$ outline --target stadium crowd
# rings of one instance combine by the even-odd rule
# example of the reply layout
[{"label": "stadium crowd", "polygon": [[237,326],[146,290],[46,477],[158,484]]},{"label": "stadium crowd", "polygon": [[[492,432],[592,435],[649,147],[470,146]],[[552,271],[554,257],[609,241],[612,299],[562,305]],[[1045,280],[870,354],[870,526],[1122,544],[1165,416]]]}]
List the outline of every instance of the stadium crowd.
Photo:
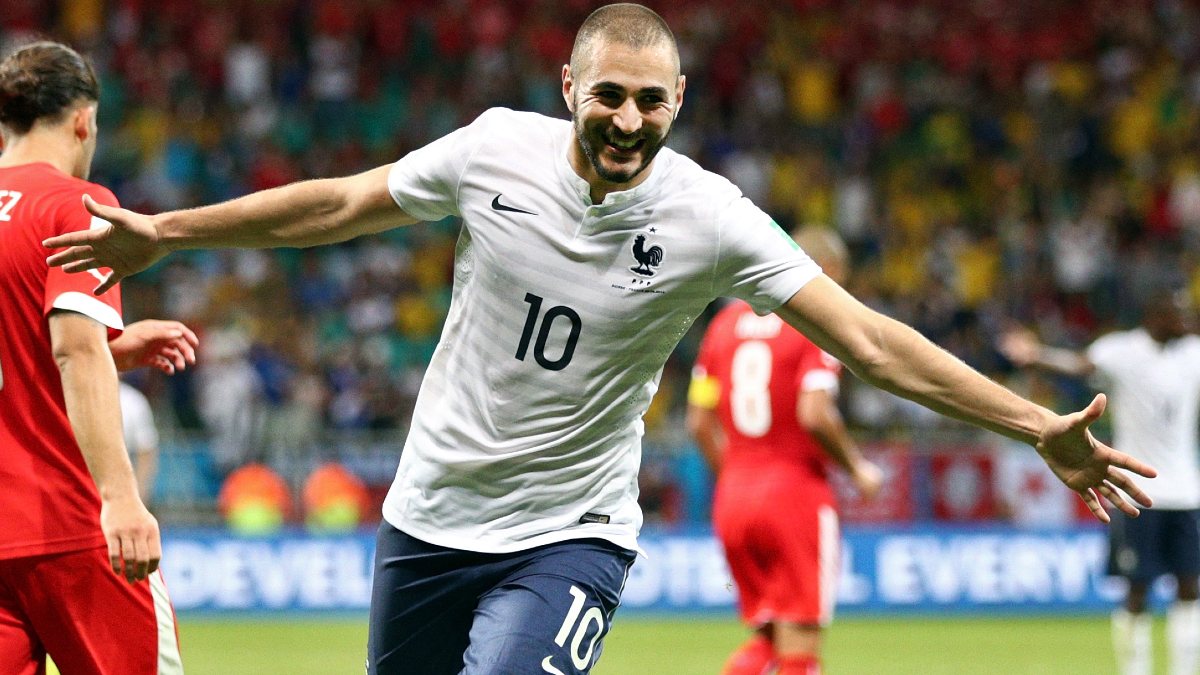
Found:
[{"label": "stadium crowd", "polygon": [[[730,179],[786,228],[813,222],[836,228],[851,245],[856,273],[849,286],[860,299],[906,322],[984,372],[1007,378],[1012,368],[996,351],[995,338],[1010,321],[1034,326],[1046,342],[1080,346],[1105,328],[1132,323],[1139,300],[1164,281],[1200,290],[1200,3],[1177,0],[1000,1],[701,0],[687,3],[649,2],[676,30],[689,89],[671,145]],[[393,160],[498,105],[566,116],[559,78],[577,26],[597,3],[586,0],[312,0],[11,0],[0,4],[0,52],[40,35],[66,39],[91,55],[102,79],[101,134],[92,179],[111,188],[127,208],[150,212],[218,201],[303,178],[348,174]],[[183,429],[207,429],[219,467],[228,470],[262,453],[263,440],[302,443],[328,429],[403,430],[448,304],[457,223],[448,221],[311,251],[185,253],[125,283],[127,319],[170,315],[202,330],[201,365],[175,378],[144,381],[162,421]],[[943,423],[868,387],[855,387],[849,394],[849,420],[867,428]],[[700,331],[696,328],[669,364],[647,427],[651,436],[678,426],[660,422],[679,414]],[[1063,386],[1040,396],[1080,399],[1085,392]]]}]

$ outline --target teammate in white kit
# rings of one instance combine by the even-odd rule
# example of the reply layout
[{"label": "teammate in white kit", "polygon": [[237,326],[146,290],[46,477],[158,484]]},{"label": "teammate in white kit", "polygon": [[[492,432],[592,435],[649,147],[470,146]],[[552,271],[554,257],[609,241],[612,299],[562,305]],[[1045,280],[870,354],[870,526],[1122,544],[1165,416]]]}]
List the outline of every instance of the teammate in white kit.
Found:
[{"label": "teammate in white kit", "polygon": [[421,389],[378,537],[368,656],[370,673],[587,673],[598,657],[634,553],[641,518],[636,495],[643,418],[669,353],[712,299],[727,294],[747,300],[758,312],[775,311],[866,380],[941,411],[1037,446],[1055,472],[1105,521],[1100,494],[1131,514],[1148,501],[1125,471],[1153,476],[1152,468],[1095,441],[1086,428],[1103,412],[1103,397],[1081,412],[1060,417],[986,379],[906,327],[865,307],[836,285],[760,210],[727,181],[664,146],[686,89],[674,37],[659,15],[636,4],[601,7],[582,24],[563,76],[563,93],[572,122],[498,108],[396,163],[350,177],[297,183],[213,206],[152,216],[88,204],[113,226],[49,239],[48,247],[73,246],[49,259],[73,272],[108,265],[116,271],[102,288],[180,248],[312,246],[451,215],[462,217],[449,316]]},{"label": "teammate in white kit", "polygon": [[1200,664],[1200,460],[1198,453],[1197,425],[1200,412],[1200,337],[1188,333],[1187,300],[1182,293],[1161,292],[1153,295],[1145,305],[1141,328],[1102,335],[1083,352],[1045,347],[1028,331],[1013,331],[1002,340],[1001,349],[1014,363],[1076,376],[1096,376],[1101,383],[1112,388],[1114,444],[1158,468],[1159,476],[1144,486],[1155,506],[1135,521],[1118,514],[1111,529],[1109,571],[1129,580],[1125,604],[1112,617],[1113,641],[1121,675],[1149,675],[1152,671],[1151,619],[1147,595],[1154,580],[1169,573],[1177,582],[1176,599],[1166,614],[1171,675],[1195,675]]}]

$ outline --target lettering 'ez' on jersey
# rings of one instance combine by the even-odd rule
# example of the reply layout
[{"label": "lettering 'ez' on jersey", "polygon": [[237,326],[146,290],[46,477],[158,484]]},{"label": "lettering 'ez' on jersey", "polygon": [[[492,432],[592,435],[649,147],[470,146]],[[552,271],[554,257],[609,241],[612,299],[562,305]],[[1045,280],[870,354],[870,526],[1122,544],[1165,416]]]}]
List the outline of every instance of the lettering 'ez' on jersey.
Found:
[{"label": "lettering 'ez' on jersey", "polygon": [[40,243],[48,237],[103,224],[85,210],[80,199],[86,193],[101,204],[116,206],[117,200],[107,189],[62,173],[48,164],[37,163],[0,169],[0,328],[0,373],[0,487],[0,559],[84,549],[105,544],[99,525],[100,500],[67,418],[59,371],[51,352],[48,317],[54,309],[80,312],[109,327],[111,338],[122,328],[120,290],[115,288],[96,298],[91,291],[100,281],[92,274],[69,274],[45,264],[46,252]]}]

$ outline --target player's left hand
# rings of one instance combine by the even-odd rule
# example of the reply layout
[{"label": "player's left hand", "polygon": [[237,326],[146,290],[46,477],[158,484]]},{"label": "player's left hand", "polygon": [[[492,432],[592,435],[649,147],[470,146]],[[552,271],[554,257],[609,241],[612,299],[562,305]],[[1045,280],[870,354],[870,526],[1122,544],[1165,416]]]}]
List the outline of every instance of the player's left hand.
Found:
[{"label": "player's left hand", "polygon": [[1124,497],[1127,496],[1144,507],[1151,507],[1152,501],[1122,469],[1151,479],[1157,475],[1153,467],[1097,441],[1087,428],[1103,414],[1106,403],[1105,394],[1098,394],[1084,410],[1072,414],[1055,417],[1041,433],[1036,449],[1059,479],[1070,488],[1079,494],[1097,519],[1106,523],[1111,521],[1100,500],[1098,494],[1129,516],[1138,516],[1139,510]]},{"label": "player's left hand", "polygon": [[157,520],[145,507],[134,491],[109,499],[102,498],[100,519],[101,529],[105,537],[111,566],[114,573],[124,576],[129,583],[135,583],[144,579],[158,568],[162,555],[160,532]]},{"label": "player's left hand", "polygon": [[119,371],[125,371],[144,366],[153,367],[169,375],[195,364],[196,360],[195,350],[199,343],[197,336],[191,329],[181,322],[166,320],[144,320],[127,325],[120,336],[108,343]]}]

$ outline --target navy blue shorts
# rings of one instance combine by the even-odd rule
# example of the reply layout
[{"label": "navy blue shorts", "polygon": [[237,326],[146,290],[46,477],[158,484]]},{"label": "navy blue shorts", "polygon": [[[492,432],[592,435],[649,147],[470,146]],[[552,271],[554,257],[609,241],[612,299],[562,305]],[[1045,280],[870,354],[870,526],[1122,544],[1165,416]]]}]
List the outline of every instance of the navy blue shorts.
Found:
[{"label": "navy blue shorts", "polygon": [[1113,512],[1110,527],[1110,553],[1108,567],[1109,574],[1124,577],[1135,583],[1149,583],[1166,574],[1182,577],[1194,577],[1200,574],[1200,510],[1171,510],[1143,509],[1139,517],[1131,518],[1118,511]]},{"label": "navy blue shorts", "polygon": [[367,667],[368,675],[467,675],[586,674],[597,661],[635,553],[605,541],[594,539],[572,540],[508,554],[477,553],[432,545],[407,535],[384,521],[378,530],[370,618]]}]

